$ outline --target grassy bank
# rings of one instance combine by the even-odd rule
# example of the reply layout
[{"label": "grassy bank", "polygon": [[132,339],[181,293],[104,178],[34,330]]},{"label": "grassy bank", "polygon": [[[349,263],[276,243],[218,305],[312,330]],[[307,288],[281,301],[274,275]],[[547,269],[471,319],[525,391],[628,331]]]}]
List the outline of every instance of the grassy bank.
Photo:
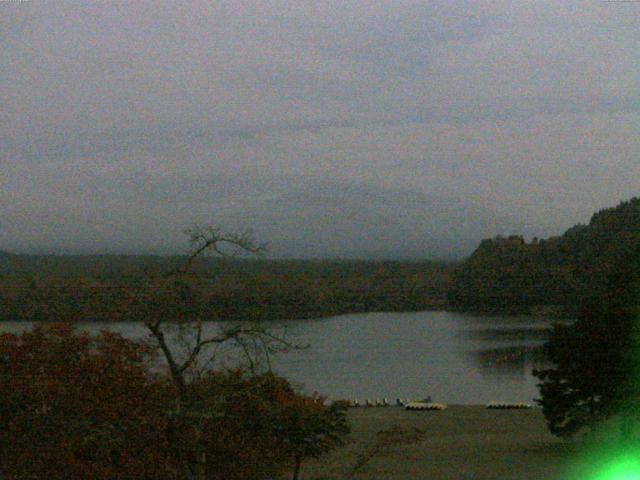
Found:
[{"label": "grassy bank", "polygon": [[[302,479],[341,479],[352,478],[366,480],[380,479],[489,480],[521,480],[562,479],[564,470],[574,451],[574,443],[560,441],[547,431],[541,410],[488,410],[480,406],[451,406],[443,412],[407,411],[397,407],[350,409],[349,416],[352,432],[350,444],[328,457],[304,466]],[[378,432],[396,426],[409,434],[419,428],[423,438],[414,443],[384,447],[358,471],[353,473],[353,467],[367,450],[374,448]]]}]

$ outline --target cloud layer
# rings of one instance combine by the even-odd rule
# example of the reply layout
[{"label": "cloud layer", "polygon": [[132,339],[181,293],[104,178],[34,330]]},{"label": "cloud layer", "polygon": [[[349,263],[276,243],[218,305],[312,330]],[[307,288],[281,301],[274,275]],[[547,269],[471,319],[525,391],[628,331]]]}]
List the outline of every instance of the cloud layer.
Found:
[{"label": "cloud layer", "polygon": [[[451,254],[464,254],[482,236],[519,231],[532,235],[556,234],[599,209],[639,193],[640,163],[640,4],[616,2],[494,1],[389,1],[141,2],[3,2],[0,10],[0,247],[23,251],[174,251],[183,245],[182,230],[196,222],[254,226],[279,255],[364,255],[440,254],[452,231],[460,235],[460,245],[451,245]],[[441,204],[457,205],[464,218],[444,219]],[[327,231],[330,242],[311,241],[336,223],[342,233]],[[361,191],[376,192],[378,201],[363,201]],[[422,197],[420,202],[404,202],[403,195]],[[406,211],[390,212],[386,204]],[[358,217],[355,205],[367,212]]]}]

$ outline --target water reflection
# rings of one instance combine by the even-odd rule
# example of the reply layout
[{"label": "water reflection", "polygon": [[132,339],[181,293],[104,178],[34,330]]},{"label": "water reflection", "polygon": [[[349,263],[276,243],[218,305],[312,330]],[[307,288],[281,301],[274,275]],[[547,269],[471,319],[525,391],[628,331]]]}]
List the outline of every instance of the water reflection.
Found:
[{"label": "water reflection", "polygon": [[475,362],[478,366],[484,375],[512,374],[525,374],[534,369],[543,368],[548,365],[548,360],[542,344],[535,345],[527,345],[492,348],[478,350],[471,352]]},{"label": "water reflection", "polygon": [[[275,369],[310,392],[317,391],[332,398],[368,399],[383,398],[421,398],[432,396],[434,400],[450,403],[486,403],[490,401],[529,402],[538,396],[537,381],[531,374],[532,369],[544,366],[545,361],[542,345],[549,334],[550,322],[544,319],[521,317],[481,317],[448,312],[416,312],[412,313],[382,313],[347,315],[313,321],[286,321],[289,340],[295,343],[309,343],[310,349],[285,354],[274,359]],[[130,337],[145,338],[146,332],[142,324],[123,323],[119,324],[83,324],[80,328],[96,332],[102,328],[116,330]],[[0,327],[4,331],[20,331],[30,326],[6,321]],[[204,325],[208,334],[220,327],[219,323],[209,322]],[[218,352],[219,358],[225,358],[226,352]]]},{"label": "water reflection", "polygon": [[521,317],[502,317],[486,318],[479,320],[475,318],[469,318],[466,322],[466,328],[461,329],[459,333],[466,339],[467,343],[474,346],[467,352],[467,356],[477,367],[480,374],[487,377],[525,377],[531,375],[532,370],[547,367],[549,363],[543,347],[544,343],[550,336],[552,329],[548,321]]},{"label": "water reflection", "polygon": [[506,341],[517,340],[529,342],[536,341],[546,341],[551,332],[551,328],[543,327],[504,326],[502,327],[496,327],[475,329],[466,331],[468,335],[482,341],[489,341],[493,340],[502,341]]}]

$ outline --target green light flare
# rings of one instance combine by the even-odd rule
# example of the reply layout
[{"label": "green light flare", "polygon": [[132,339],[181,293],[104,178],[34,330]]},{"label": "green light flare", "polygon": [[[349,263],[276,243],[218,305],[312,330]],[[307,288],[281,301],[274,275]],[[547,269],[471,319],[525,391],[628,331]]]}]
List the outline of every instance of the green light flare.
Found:
[{"label": "green light flare", "polygon": [[573,453],[573,458],[566,464],[567,469],[559,479],[564,480],[640,480],[640,443],[636,440],[629,442],[622,442],[617,436],[617,423],[609,424],[614,430],[608,430],[597,438],[586,439]]},{"label": "green light flare", "polygon": [[593,480],[640,480],[640,460],[636,457],[624,457],[622,458],[615,459],[593,478]]}]

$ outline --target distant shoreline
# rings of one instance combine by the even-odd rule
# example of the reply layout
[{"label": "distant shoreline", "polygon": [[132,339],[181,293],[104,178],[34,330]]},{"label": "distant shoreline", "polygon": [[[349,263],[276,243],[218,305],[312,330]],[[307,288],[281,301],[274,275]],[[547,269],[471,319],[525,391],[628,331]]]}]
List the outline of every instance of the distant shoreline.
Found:
[{"label": "distant shoreline", "polygon": [[159,258],[87,257],[76,258],[56,257],[10,256],[8,260],[0,259],[0,320],[126,321],[144,319],[144,303],[154,304],[154,314],[176,318],[176,311],[184,317],[226,320],[282,321],[290,319],[313,319],[343,314],[394,311],[440,310],[447,304],[446,299],[451,277],[452,265],[432,262],[330,262],[206,261],[196,265],[196,275],[186,277],[173,285],[163,285],[164,291],[158,291],[151,283],[171,267],[171,260]]},{"label": "distant shoreline", "polygon": [[[506,313],[488,312],[468,311],[444,308],[425,308],[427,309],[405,310],[354,311],[320,316],[315,316],[273,320],[261,320],[266,324],[285,324],[289,322],[321,321],[338,317],[352,316],[374,314],[408,314],[424,312],[438,312],[458,314],[473,317],[483,317],[488,319],[497,318],[519,318],[535,320],[548,320],[552,322],[558,321],[562,323],[563,321],[570,322],[574,320],[574,318],[549,316],[539,314],[521,313]],[[125,320],[80,320],[70,321],[74,324],[84,324],[88,325],[95,324],[105,325],[135,323],[144,323],[141,319]],[[46,323],[69,322],[68,320],[34,320],[22,318],[20,319],[0,319],[0,325],[4,323]],[[239,319],[203,319],[203,323],[212,322],[230,323],[244,321]],[[168,320],[164,320],[168,324],[174,324],[179,322]]]}]

